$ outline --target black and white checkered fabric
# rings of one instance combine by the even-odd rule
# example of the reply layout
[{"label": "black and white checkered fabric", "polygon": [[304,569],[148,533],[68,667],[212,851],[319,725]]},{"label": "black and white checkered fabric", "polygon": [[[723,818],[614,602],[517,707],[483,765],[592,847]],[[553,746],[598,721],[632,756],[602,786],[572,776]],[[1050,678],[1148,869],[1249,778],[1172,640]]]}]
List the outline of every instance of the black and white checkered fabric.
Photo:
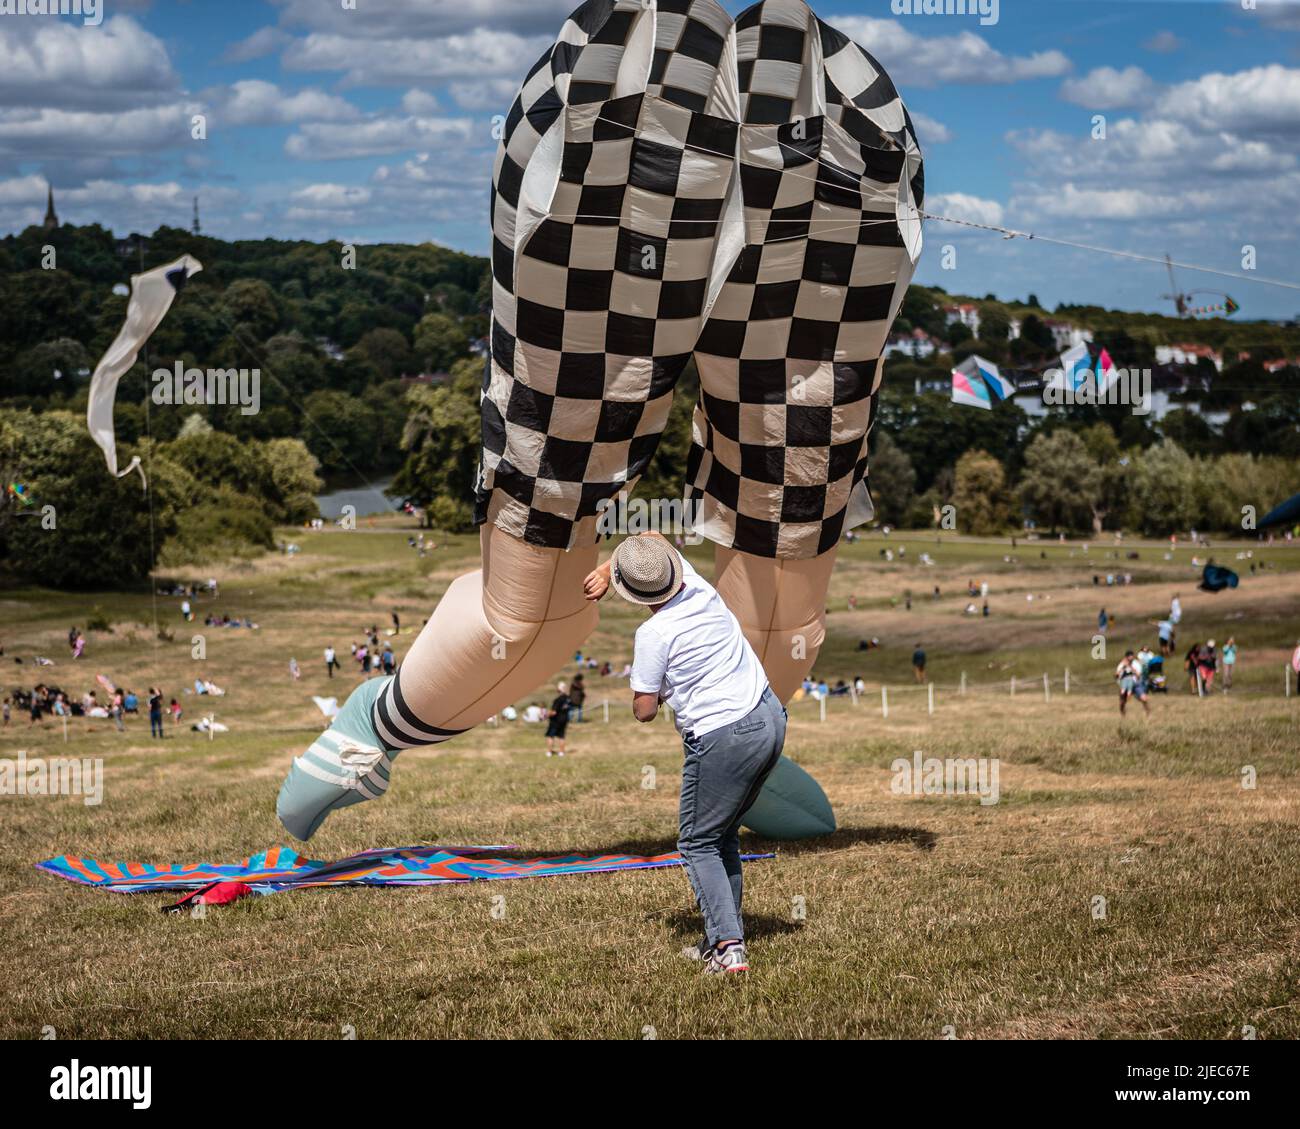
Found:
[{"label": "black and white checkered fabric", "polygon": [[866,446],[884,342],[919,253],[920,155],[905,111],[885,73],[864,51],[817,19],[801,0],[766,0],[733,22],[713,0],[591,0],[568,19],[556,44],[529,74],[507,121],[493,179],[493,348],[483,392],[483,447],[476,515],[534,544],[569,548],[576,523],[635,482],[658,445],[678,376],[694,353],[702,380],[687,487],[699,531],[719,543],[760,555],[794,558],[817,556],[873,511],[865,484]]}]

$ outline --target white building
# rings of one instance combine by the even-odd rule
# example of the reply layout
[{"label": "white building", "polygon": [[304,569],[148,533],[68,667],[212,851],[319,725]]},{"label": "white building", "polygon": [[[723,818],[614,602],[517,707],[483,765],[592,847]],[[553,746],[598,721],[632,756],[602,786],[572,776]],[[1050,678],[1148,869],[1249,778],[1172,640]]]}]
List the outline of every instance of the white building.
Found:
[{"label": "white building", "polygon": [[978,338],[981,321],[978,309],[975,305],[968,303],[946,307],[945,312],[946,325],[952,325],[959,322],[969,328],[974,336]]},{"label": "white building", "polygon": [[1064,352],[1081,344],[1090,343],[1093,339],[1091,332],[1077,327],[1069,323],[1053,319],[1044,319],[1043,323],[1053,335],[1055,346],[1059,351]]},{"label": "white building", "polygon": [[1211,360],[1217,372],[1222,372],[1224,359],[1209,346],[1198,344],[1158,345],[1155,350],[1155,362],[1160,365],[1168,365],[1173,364],[1191,366],[1195,366],[1201,357]]},{"label": "white building", "polygon": [[909,334],[896,334],[891,336],[887,342],[883,351],[883,357],[899,354],[915,359],[925,359],[935,354],[938,350],[936,342],[924,330],[917,328]]}]

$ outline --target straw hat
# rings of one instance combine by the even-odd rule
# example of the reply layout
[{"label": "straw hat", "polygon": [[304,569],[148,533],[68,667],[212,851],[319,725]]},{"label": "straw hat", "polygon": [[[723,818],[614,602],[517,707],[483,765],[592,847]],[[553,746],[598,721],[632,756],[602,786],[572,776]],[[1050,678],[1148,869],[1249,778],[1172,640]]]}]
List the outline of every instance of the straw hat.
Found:
[{"label": "straw hat", "polygon": [[650,605],[662,603],[672,598],[681,586],[683,575],[682,561],[675,549],[659,537],[633,536],[625,539],[616,549],[611,560],[611,583],[620,596],[632,603]]}]

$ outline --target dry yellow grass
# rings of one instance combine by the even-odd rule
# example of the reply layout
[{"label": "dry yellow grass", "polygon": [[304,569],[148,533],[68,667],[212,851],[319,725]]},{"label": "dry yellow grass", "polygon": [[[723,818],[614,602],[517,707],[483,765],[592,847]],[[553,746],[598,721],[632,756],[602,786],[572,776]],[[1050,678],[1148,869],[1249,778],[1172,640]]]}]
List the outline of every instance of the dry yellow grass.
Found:
[{"label": "dry yellow grass", "polygon": [[[347,640],[395,608],[416,628],[433,598],[472,559],[472,539],[454,539],[420,562],[398,532],[297,536],[305,553],[223,572],[219,610],[256,618],[259,632],[181,625],[173,599],[158,600],[173,641],[154,643],[144,629],[92,636],[87,667],[66,662],[65,630],[97,602],[117,624],[150,622],[150,597],[12,592],[3,599],[7,656],[49,653],[59,661],[41,675],[79,693],[96,670],[139,689],[157,679],[195,715],[190,631],[208,635],[207,674],[230,691],[217,708],[232,730],[212,742],[183,730],[159,746],[139,719],[121,736],[105,723],[33,730],[15,716],[0,754],[103,756],[105,803],[88,808],[75,797],[0,799],[0,916],[10,971],[0,1014],[0,1037],[32,1037],[49,1024],[63,1037],[338,1037],[348,1025],[360,1036],[522,1037],[939,1036],[950,1025],[959,1037],[1238,1037],[1246,1024],[1268,1039],[1300,1036],[1300,915],[1297,908],[1300,698],[1282,698],[1281,663],[1300,626],[1300,580],[1286,551],[1263,554],[1279,567],[1216,599],[1195,593],[1189,566],[1144,545],[1132,587],[1096,592],[1079,546],[1021,547],[1013,563],[1006,545],[909,540],[909,557],[930,550],[936,567],[881,565],[876,539],[847,548],[831,594],[830,636],[819,668],[832,678],[862,672],[874,688],[860,706],[834,698],[823,723],[814,702],[795,703],[787,750],[820,780],[835,805],[842,829],[827,839],[777,846],[777,858],[747,867],[747,916],[754,970],[744,984],[706,982],[677,952],[698,930],[682,874],[660,871],[412,890],[301,891],[242,903],[199,920],[158,914],[167,897],[103,895],[35,872],[32,862],[61,852],[152,861],[229,861],[287,839],[274,817],[274,797],[288,760],[320,727],[308,695],[355,685],[353,673],[327,684],[318,653],[331,640],[346,660]],[[572,727],[574,756],[546,761],[534,727],[485,727],[442,748],[402,754],[388,798],[334,815],[310,846],[314,858],[396,843],[512,842],[533,853],[670,849],[681,751],[667,722],[639,728],[627,715],[626,691],[591,677],[590,723]],[[1236,634],[1244,653],[1237,694],[1197,701],[1181,687],[1121,723],[1108,679],[1115,661],[1090,657],[1099,604],[1119,613],[1112,646],[1164,608],[1175,589],[1184,597],[1184,637]],[[898,795],[890,763],[917,750],[936,758],[998,758],[1001,801],[985,807],[974,797]],[[590,649],[601,658],[626,658],[635,614],[611,604]],[[940,693],[931,718],[922,692],[903,692],[915,640],[925,640]],[[988,621],[962,616],[966,578],[991,580],[995,613]],[[880,717],[877,682],[895,686],[889,720]],[[875,634],[886,646],[860,654],[856,641]],[[888,603],[910,585],[913,613]],[[303,682],[289,683],[289,655],[303,663]],[[1075,693],[1060,692],[1064,666],[1075,674]],[[1030,686],[1011,698],[1007,684],[1013,672]],[[656,768],[657,788],[642,788],[645,765]],[[1041,672],[1053,675],[1052,701],[1042,695]],[[601,697],[611,698],[611,724],[601,722]],[[963,670],[971,692],[955,694]]]}]

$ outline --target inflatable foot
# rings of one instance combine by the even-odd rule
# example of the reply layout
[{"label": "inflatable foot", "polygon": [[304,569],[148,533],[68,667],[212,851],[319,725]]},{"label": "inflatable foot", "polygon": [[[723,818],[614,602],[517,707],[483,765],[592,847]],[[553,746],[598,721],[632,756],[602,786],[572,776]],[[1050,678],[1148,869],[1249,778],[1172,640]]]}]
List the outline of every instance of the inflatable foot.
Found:
[{"label": "inflatable foot", "polygon": [[381,796],[387,790],[394,752],[388,751],[374,729],[372,714],[375,699],[392,678],[369,679],[353,692],[331,725],[302,755],[295,758],[278,797],[277,814],[285,828],[299,840],[309,840],[332,810]]},{"label": "inflatable foot", "polygon": [[821,787],[810,775],[787,757],[782,756],[764,784],[757,799],[742,819],[743,825],[760,836],[778,840],[797,840],[830,834],[836,830],[836,821],[832,808]]}]

